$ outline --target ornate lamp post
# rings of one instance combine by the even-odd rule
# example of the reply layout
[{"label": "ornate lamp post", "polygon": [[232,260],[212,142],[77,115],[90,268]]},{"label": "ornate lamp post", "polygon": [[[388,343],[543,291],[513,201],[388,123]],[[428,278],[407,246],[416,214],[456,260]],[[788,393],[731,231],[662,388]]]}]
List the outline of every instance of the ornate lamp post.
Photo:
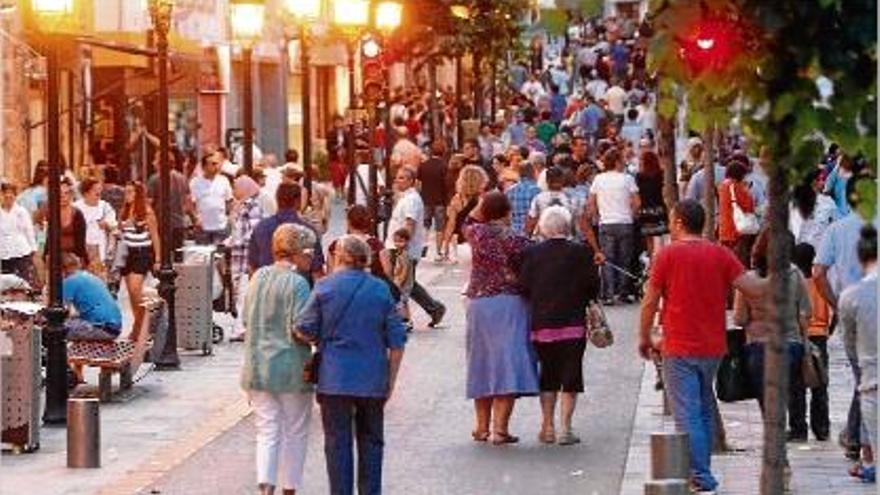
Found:
[{"label": "ornate lamp post", "polygon": [[[383,96],[385,101],[384,118],[385,151],[383,155],[383,162],[385,177],[385,201],[390,204],[393,195],[392,188],[393,178],[391,174],[390,157],[393,148],[395,132],[392,128],[391,119],[390,70],[387,61],[383,65],[385,83]],[[401,24],[403,7],[402,3],[395,1],[383,1],[376,5],[374,24],[377,30],[381,32],[386,41],[385,45],[387,50],[389,38]],[[377,188],[378,179],[375,164],[371,162],[370,173],[371,200],[370,204],[373,218],[377,218],[379,198]]]},{"label": "ornate lamp post", "polygon": [[349,95],[349,116],[346,156],[349,169],[348,205],[354,205],[356,196],[356,183],[355,142],[354,110],[356,106],[356,96],[354,76],[355,49],[364,29],[368,26],[370,15],[370,0],[333,0],[333,21],[336,27],[347,37],[348,59]]},{"label": "ornate lamp post", "polygon": [[[48,183],[48,229],[47,242],[49,277],[48,290],[47,327],[45,333],[47,356],[46,399],[43,420],[46,424],[66,424],[66,411],[68,394],[66,342],[63,326],[66,315],[62,294],[61,234],[60,203],[61,151],[59,124],[59,63],[56,43],[47,32],[46,48],[47,70],[47,148],[50,171]],[[39,20],[39,25],[49,29],[61,22],[73,12],[73,0],[31,0],[32,10]]]},{"label": "ornate lamp post", "polygon": [[243,168],[246,174],[251,174],[253,167],[253,108],[252,85],[252,57],[253,47],[262,34],[265,7],[263,0],[230,0],[230,20],[233,37],[241,43],[244,71],[243,80],[243,99],[242,104],[244,135],[243,150]]},{"label": "ornate lamp post", "polygon": [[168,109],[169,92],[168,73],[168,37],[174,0],[149,0],[148,9],[151,19],[156,43],[159,90],[158,98],[159,130],[159,213],[161,242],[159,280],[159,293],[166,303],[168,314],[168,328],[163,350],[158,360],[155,364],[158,370],[167,370],[180,369],[180,360],[177,351],[175,292],[174,284],[176,276],[172,263],[173,243],[170,196],[171,166],[169,159],[169,132]]},{"label": "ornate lamp post", "polygon": [[311,91],[310,59],[309,48],[309,24],[315,21],[320,17],[322,8],[322,0],[285,0],[285,7],[295,18],[299,28],[300,50],[300,65],[302,73],[301,107],[302,119],[302,149],[304,177],[304,185],[310,198],[311,196],[313,173],[312,167],[311,140],[311,105],[310,101]]}]

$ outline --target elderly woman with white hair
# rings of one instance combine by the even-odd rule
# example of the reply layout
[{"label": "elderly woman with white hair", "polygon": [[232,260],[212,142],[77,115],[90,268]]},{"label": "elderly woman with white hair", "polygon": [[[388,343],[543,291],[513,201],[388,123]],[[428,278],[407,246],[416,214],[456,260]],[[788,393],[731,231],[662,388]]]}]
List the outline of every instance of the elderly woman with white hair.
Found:
[{"label": "elderly woman with white hair", "polygon": [[324,449],[331,494],[353,494],[354,478],[353,438],[358,438],[358,485],[360,493],[379,494],[382,490],[382,464],[384,440],[384,407],[394,388],[406,338],[406,329],[399,315],[387,284],[367,271],[370,265],[371,249],[363,240],[354,235],[345,235],[336,242],[334,274],[317,281],[311,298],[296,322],[297,334],[304,339],[317,343],[322,353],[318,368],[317,390],[324,432]]},{"label": "elderly woman with white hair", "polygon": [[296,270],[307,270],[312,260],[304,251],[314,245],[315,239],[313,232],[305,227],[286,223],[278,227],[272,238],[273,264],[258,269],[251,277],[244,303],[244,321],[247,329],[244,347],[245,360],[241,380],[242,388],[247,391],[255,413],[257,445],[256,464],[260,494],[274,494],[276,485],[281,485],[284,495],[290,495],[302,487],[309,424],[312,406],[312,387],[303,381],[302,370],[310,355],[309,345],[295,341],[290,332],[296,317],[305,305],[309,295],[309,284]]},{"label": "elderly woman with white hair", "polygon": [[[572,229],[572,215],[564,206],[550,206],[543,211],[537,224],[544,241],[525,249],[519,279],[531,311],[531,331],[530,336],[540,364],[540,399],[543,417],[539,440],[544,443],[558,442],[562,446],[579,443],[581,439],[572,431],[572,419],[578,394],[584,391],[582,362],[586,346],[586,333],[584,317],[588,303],[597,298],[599,291],[598,270],[593,260],[593,254],[587,246],[569,239]],[[557,400],[559,400],[561,412],[561,432],[557,437],[554,419]]]}]

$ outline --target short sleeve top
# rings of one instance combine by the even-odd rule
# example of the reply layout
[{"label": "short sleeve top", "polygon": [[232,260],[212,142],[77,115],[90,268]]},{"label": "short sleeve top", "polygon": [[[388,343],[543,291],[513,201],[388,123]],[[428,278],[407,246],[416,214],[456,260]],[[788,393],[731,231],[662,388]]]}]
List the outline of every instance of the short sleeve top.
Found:
[{"label": "short sleeve top", "polygon": [[522,294],[522,289],[518,282],[518,274],[524,249],[530,245],[530,241],[526,238],[516,234],[508,227],[491,224],[471,224],[464,228],[465,235],[472,248],[472,266],[470,278],[465,295],[470,298],[489,297],[502,294]]}]

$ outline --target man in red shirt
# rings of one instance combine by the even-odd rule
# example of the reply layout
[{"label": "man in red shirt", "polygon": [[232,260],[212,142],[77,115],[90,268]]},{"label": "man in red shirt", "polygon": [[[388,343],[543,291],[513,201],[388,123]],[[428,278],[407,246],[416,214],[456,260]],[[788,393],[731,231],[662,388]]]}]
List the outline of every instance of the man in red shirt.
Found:
[{"label": "man in red shirt", "polygon": [[677,428],[688,434],[690,453],[691,483],[697,493],[713,493],[718,484],[710,470],[715,408],[713,382],[721,357],[726,353],[726,298],[732,286],[752,296],[759,290],[757,277],[746,273],[743,266],[731,251],[700,237],[705,221],[705,212],[698,202],[684,199],[671,210],[669,222],[673,243],[659,252],[652,264],[650,277],[642,303],[639,350],[641,356],[648,360],[651,349],[650,333],[661,299],[663,303],[660,321],[663,327],[662,353],[664,361],[664,382]]}]

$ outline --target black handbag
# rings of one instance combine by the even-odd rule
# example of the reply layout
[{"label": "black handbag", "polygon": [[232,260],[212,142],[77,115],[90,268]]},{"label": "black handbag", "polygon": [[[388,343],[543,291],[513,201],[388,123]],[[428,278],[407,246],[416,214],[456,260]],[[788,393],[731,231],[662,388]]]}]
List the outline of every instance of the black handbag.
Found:
[{"label": "black handbag", "polygon": [[751,381],[746,368],[745,347],[745,330],[740,328],[726,330],[728,352],[722,359],[716,377],[716,395],[721,402],[734,402],[757,398],[756,392],[751,385]]}]

